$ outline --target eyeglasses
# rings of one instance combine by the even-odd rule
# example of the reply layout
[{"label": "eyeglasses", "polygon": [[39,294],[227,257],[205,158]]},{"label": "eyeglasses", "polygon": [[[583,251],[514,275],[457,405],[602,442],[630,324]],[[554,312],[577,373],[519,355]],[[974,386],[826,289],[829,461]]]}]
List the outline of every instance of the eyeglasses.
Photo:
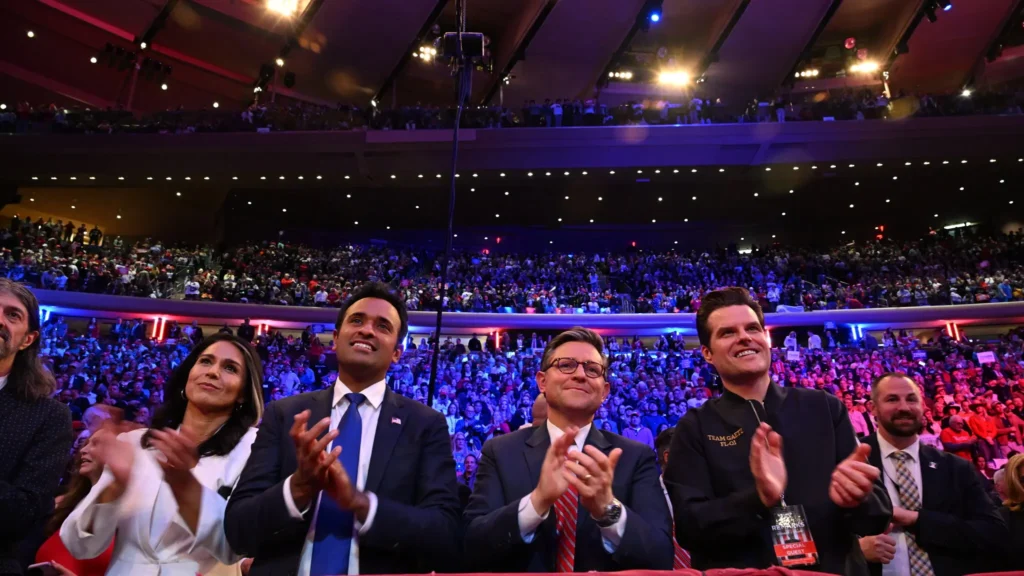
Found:
[{"label": "eyeglasses", "polygon": [[603,376],[605,372],[605,366],[601,363],[590,361],[580,362],[572,358],[556,358],[549,364],[547,368],[555,367],[564,374],[573,374],[581,363],[584,368],[584,373],[587,377],[594,378],[599,378]]}]

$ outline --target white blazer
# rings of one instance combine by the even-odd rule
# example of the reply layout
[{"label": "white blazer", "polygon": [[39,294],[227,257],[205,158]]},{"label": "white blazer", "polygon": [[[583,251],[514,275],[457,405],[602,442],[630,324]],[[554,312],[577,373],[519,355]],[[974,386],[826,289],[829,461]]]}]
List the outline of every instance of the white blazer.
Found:
[{"label": "white blazer", "polygon": [[[140,429],[119,435],[118,439],[135,451],[131,480],[119,500],[105,504],[96,503],[97,498],[113,481],[113,475],[105,468],[99,480],[60,527],[60,538],[71,554],[78,559],[94,558],[102,553],[116,537],[112,559],[106,574],[110,576],[194,576],[208,571],[218,563],[233,564],[242,559],[232,551],[226,539],[223,524],[227,500],[219,491],[225,487],[233,489],[248,459],[258,429],[252,427],[227,456],[202,456],[193,472],[203,489],[196,534],[192,533],[181,516],[170,486],[163,479],[163,471],[155,457],[156,450],[141,448],[141,439],[146,430]],[[85,531],[91,525],[93,532]]]}]

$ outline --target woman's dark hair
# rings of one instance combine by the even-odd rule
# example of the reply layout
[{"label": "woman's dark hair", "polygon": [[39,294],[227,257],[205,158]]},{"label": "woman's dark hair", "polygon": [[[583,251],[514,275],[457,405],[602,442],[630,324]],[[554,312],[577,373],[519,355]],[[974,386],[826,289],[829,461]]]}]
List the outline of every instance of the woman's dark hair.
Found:
[{"label": "woman's dark hair", "polygon": [[39,357],[41,347],[39,306],[36,297],[26,286],[6,278],[0,278],[0,293],[10,294],[17,298],[24,307],[27,313],[28,333],[36,332],[35,339],[31,345],[23,350],[17,351],[10,375],[8,380],[16,398],[25,401],[34,401],[51,396],[56,388],[56,383],[52,374],[43,367]]},{"label": "woman's dark hair", "polygon": [[708,322],[710,315],[716,310],[731,306],[748,306],[754,311],[762,330],[765,326],[763,312],[757,301],[752,298],[746,289],[739,287],[729,287],[710,292],[703,298],[696,317],[697,328],[700,345],[710,347],[711,337],[710,329]]},{"label": "woman's dark hair", "polygon": [[[240,408],[235,409],[223,427],[198,447],[199,457],[228,455],[249,429],[260,421],[264,407],[262,395],[262,367],[259,357],[247,342],[232,334],[218,332],[199,343],[174,372],[164,387],[164,402],[153,414],[151,429],[177,429],[182,423],[188,402],[184,394],[190,372],[204,351],[217,342],[228,341],[241,351],[245,360],[246,383],[243,387],[243,402]],[[142,437],[142,446],[148,448],[151,434],[148,430]]]},{"label": "woman's dark hair", "polygon": [[55,507],[53,512],[45,527],[45,534],[47,538],[59,530],[65,520],[76,507],[88,494],[93,486],[90,477],[80,474],[81,460],[81,449],[74,456],[70,481],[67,488],[60,501]]},{"label": "woman's dark hair", "polygon": [[400,327],[396,344],[397,348],[403,346],[408,333],[408,313],[405,303],[391,289],[388,285],[381,282],[371,282],[358,287],[341,306],[336,320],[335,329],[339,330],[349,308],[358,301],[367,298],[374,298],[385,300],[395,308],[400,318]]}]

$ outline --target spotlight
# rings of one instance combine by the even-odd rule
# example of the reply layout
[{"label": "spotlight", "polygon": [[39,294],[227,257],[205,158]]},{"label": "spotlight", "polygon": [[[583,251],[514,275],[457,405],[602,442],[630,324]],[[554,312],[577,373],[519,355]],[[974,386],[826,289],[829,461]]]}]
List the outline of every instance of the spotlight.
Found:
[{"label": "spotlight", "polygon": [[278,67],[282,67],[286,64],[285,63],[284,59],[280,58],[276,58],[275,62]]},{"label": "spotlight", "polygon": [[5,110],[7,109],[7,105],[5,104],[0,104],[0,110]]},{"label": "spotlight", "polygon": [[972,94],[972,90],[968,88],[966,88],[961,92],[961,96],[966,98],[971,96]]},{"label": "spotlight", "polygon": [[30,38],[34,38],[35,36],[35,35],[34,31],[30,30],[28,30],[27,33],[27,37]]},{"label": "spotlight", "polygon": [[659,73],[658,80],[659,84],[678,86],[682,86],[687,85],[690,81],[690,76],[688,73],[680,71],[663,71]]},{"label": "spotlight", "polygon": [[655,10],[650,13],[649,18],[651,22],[656,23],[660,21],[661,17],[661,15],[659,11]]},{"label": "spotlight", "polygon": [[165,91],[168,90],[168,86],[165,82],[164,84],[161,84],[161,90]]},{"label": "spotlight", "polygon": [[214,108],[219,108],[219,102],[216,101],[212,103]]},{"label": "spotlight", "polygon": [[143,50],[145,50],[148,46],[149,45],[145,42],[141,42],[140,44],[140,48]]},{"label": "spotlight", "polygon": [[90,63],[95,64],[98,62],[98,59],[94,56],[90,58]]},{"label": "spotlight", "polygon": [[877,72],[880,68],[880,64],[875,61],[863,61],[850,66],[849,71],[852,73],[870,73]]}]

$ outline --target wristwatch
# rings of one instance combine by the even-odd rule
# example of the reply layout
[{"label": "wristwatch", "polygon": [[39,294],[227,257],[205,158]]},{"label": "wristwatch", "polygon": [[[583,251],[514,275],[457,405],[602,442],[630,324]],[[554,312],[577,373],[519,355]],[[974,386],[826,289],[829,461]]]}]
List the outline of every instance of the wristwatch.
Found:
[{"label": "wristwatch", "polygon": [[606,506],[602,518],[592,517],[600,528],[604,528],[609,527],[618,522],[621,517],[623,509],[622,503],[615,498]]}]

